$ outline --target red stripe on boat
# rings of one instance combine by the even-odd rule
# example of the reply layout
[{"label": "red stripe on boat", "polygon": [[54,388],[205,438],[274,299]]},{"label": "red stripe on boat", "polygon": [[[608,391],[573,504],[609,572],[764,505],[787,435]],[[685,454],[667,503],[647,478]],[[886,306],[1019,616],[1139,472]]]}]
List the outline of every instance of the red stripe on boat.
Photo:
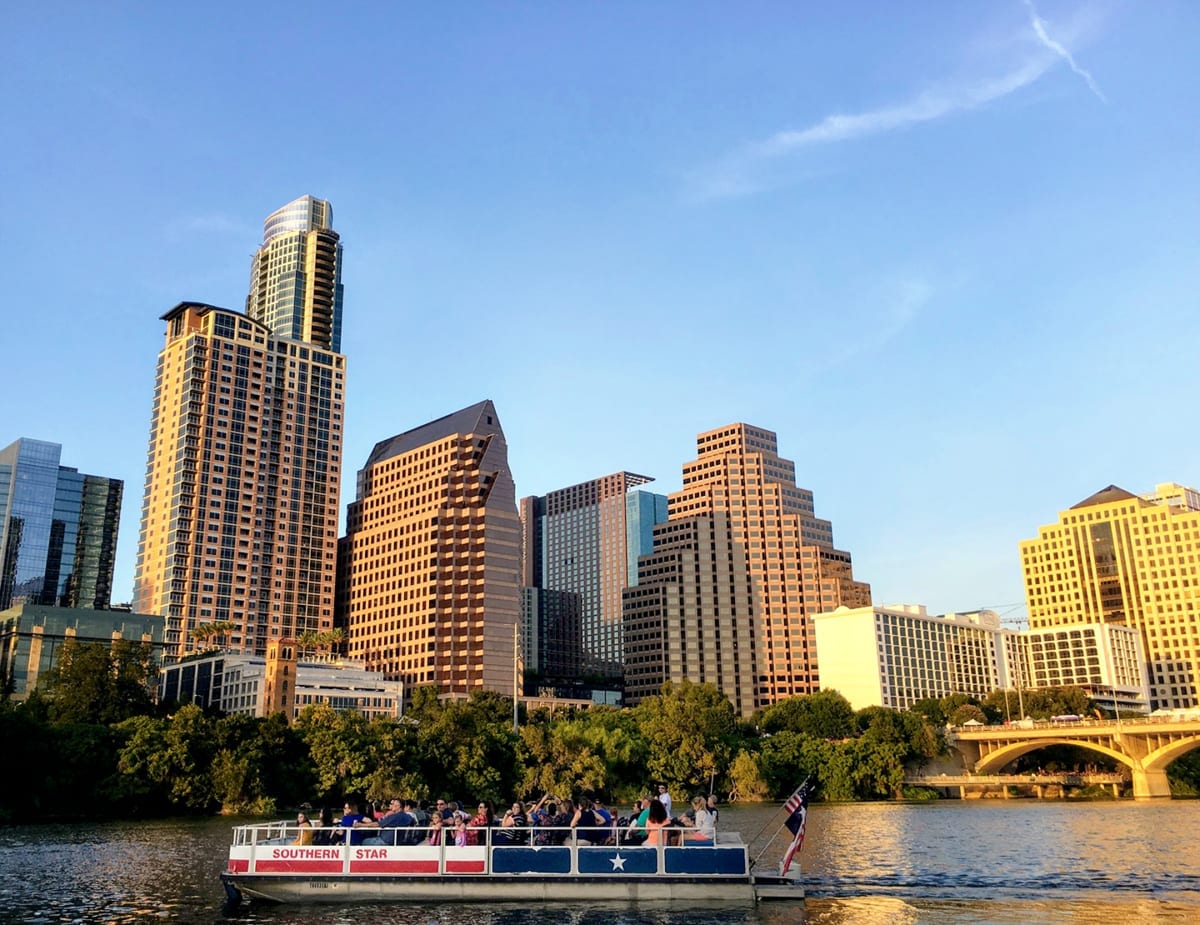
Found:
[{"label": "red stripe on boat", "polygon": [[447,859],[445,868],[447,873],[482,873],[484,870],[484,860],[451,860]]},{"label": "red stripe on boat", "polygon": [[332,860],[271,860],[259,859],[255,865],[255,871],[259,873],[341,873],[343,869],[343,863],[340,859]]},{"label": "red stripe on boat", "polygon": [[438,873],[438,862],[436,858],[426,860],[374,860],[352,861],[350,867],[350,873]]},{"label": "red stripe on boat", "polygon": [[237,873],[249,871],[249,863],[248,859],[230,859],[228,867],[229,872]]}]

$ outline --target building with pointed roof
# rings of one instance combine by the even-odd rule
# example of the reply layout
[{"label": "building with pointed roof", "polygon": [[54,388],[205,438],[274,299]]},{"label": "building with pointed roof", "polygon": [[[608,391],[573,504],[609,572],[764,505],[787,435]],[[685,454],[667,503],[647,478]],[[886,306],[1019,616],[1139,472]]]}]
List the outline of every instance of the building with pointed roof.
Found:
[{"label": "building with pointed roof", "polygon": [[1200,554],[1200,496],[1193,489],[1171,483],[1157,486],[1155,493],[1142,497],[1111,484],[1061,513],[1057,523],[1039,528],[1037,538],[1019,543],[1031,630],[1115,623],[1138,630],[1146,659],[1151,708],[1191,708],[1200,704]]},{"label": "building with pointed roof", "polygon": [[405,688],[432,686],[445,698],[465,697],[478,688],[513,693],[516,631],[520,608],[520,524],[504,434],[493,402],[486,400],[377,443],[357,478],[356,498],[347,510],[347,531],[339,545],[338,617],[348,636],[348,656],[405,683]]}]

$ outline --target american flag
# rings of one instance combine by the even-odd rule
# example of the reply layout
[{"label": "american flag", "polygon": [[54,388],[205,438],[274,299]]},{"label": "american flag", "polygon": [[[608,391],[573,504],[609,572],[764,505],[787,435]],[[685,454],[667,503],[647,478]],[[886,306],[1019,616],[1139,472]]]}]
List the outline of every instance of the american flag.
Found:
[{"label": "american flag", "polygon": [[785,825],[793,835],[793,839],[788,848],[781,864],[780,875],[786,875],[795,854],[801,846],[804,840],[809,791],[809,781],[805,780],[785,804],[785,810],[788,814]]}]

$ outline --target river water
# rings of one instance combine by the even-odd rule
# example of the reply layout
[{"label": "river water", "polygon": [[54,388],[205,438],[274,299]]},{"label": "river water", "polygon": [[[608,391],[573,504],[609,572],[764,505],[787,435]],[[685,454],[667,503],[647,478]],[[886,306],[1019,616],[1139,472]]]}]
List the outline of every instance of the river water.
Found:
[{"label": "river water", "polygon": [[[1052,923],[1200,923],[1200,802],[1178,801],[1148,804],[972,800],[915,805],[869,804],[812,807],[801,860],[808,896],[803,903],[769,903],[757,907],[597,906],[565,883],[562,906],[292,906],[258,907],[237,917],[243,923],[339,925],[610,925],[949,925],[1048,925]],[[0,921],[30,923],[225,922],[218,874],[224,867],[232,820],[207,819],[125,823],[59,825],[0,829]],[[779,807],[738,805],[722,810],[720,827],[738,831],[772,862],[782,853],[786,834],[767,844],[783,817]]]}]

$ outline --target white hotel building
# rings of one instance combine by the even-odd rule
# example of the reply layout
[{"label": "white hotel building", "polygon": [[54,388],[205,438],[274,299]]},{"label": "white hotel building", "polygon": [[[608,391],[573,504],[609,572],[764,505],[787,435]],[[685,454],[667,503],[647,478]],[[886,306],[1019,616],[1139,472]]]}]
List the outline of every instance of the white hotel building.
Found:
[{"label": "white hotel building", "polygon": [[1147,711],[1149,701],[1144,654],[1138,631],[1114,624],[1091,624],[1023,632],[1002,629],[998,615],[991,611],[929,615],[923,604],[845,608],[817,615],[814,619],[821,687],[840,691],[856,710],[873,705],[906,710],[919,700],[961,693],[982,697],[998,689],[1029,689],[1069,685],[1083,687],[1100,705],[1130,713]]}]

